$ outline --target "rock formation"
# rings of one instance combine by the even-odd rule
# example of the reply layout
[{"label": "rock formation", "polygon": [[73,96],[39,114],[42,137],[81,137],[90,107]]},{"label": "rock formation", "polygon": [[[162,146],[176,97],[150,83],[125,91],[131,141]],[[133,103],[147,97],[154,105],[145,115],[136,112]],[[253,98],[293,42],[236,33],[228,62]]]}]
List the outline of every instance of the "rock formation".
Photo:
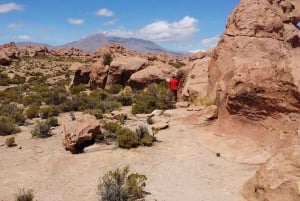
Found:
[{"label": "rock formation", "polygon": [[[300,124],[300,32],[298,24],[300,20],[300,0],[242,0],[228,20],[225,31],[216,47],[212,53],[212,58],[208,68],[209,82],[208,94],[211,98],[215,98],[218,109],[218,120],[215,126],[223,131],[229,131],[253,139],[277,156],[267,162],[257,173],[250,183],[245,187],[245,191],[249,190],[247,200],[300,200],[300,188],[299,177],[295,176],[300,174],[298,157],[292,157],[292,152],[280,152],[291,146],[299,146],[299,136],[298,132]],[[281,165],[282,154],[288,160],[288,164],[295,164],[292,176],[281,177],[282,173],[289,167]],[[273,198],[280,194],[281,199]],[[272,180],[278,181],[274,186]],[[283,199],[284,194],[290,196]],[[269,170],[270,166],[274,170]],[[288,181],[284,178],[289,177]]]},{"label": "rock formation", "polygon": [[[208,93],[211,97],[216,98],[219,105],[219,111],[220,119],[225,118],[229,115],[233,115],[252,120],[263,120],[269,117],[278,118],[279,114],[300,113],[300,75],[300,66],[299,62],[300,56],[300,42],[296,39],[300,37],[300,32],[297,24],[300,20],[300,1],[295,1],[260,0],[252,1],[243,0],[240,4],[234,11],[227,23],[226,29],[212,55],[212,60],[209,65],[209,88]],[[290,128],[294,130],[297,128]]]}]

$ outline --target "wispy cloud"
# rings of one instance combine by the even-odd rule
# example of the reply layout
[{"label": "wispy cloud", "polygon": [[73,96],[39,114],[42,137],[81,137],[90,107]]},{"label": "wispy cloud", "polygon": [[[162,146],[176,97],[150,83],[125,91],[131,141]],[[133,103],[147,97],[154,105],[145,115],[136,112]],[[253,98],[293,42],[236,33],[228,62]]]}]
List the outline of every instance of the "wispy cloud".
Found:
[{"label": "wispy cloud", "polygon": [[12,24],[8,24],[7,27],[9,29],[16,29],[22,27],[22,24],[16,23],[10,23]]},{"label": "wispy cloud", "polygon": [[100,10],[96,11],[96,15],[99,16],[111,17],[115,14],[113,12],[106,8],[101,8],[103,9],[98,9]]},{"label": "wispy cloud", "polygon": [[116,24],[116,23],[118,20],[119,19],[115,19],[108,21],[103,24],[103,25],[108,26],[110,26]]},{"label": "wispy cloud", "polygon": [[206,46],[212,47],[216,46],[218,42],[220,37],[218,36],[213,36],[215,37],[208,38],[201,40],[201,43]]},{"label": "wispy cloud", "polygon": [[0,4],[0,13],[6,13],[10,12],[14,10],[24,10],[24,6],[20,5],[21,4],[12,3],[8,3],[6,4]]},{"label": "wispy cloud", "polygon": [[69,18],[68,21],[70,24],[76,25],[80,25],[84,24],[84,20],[82,19],[77,19]]},{"label": "wispy cloud", "polygon": [[29,40],[31,37],[28,35],[18,35],[17,38],[21,40]]},{"label": "wispy cloud", "polygon": [[197,24],[198,21],[194,18],[193,17],[185,16],[184,18],[178,21],[173,22],[169,23],[165,21],[161,20],[145,26],[142,28],[138,30],[127,30],[123,28],[107,31],[106,33],[110,35],[124,37],[135,37],[160,42],[166,42],[185,41],[191,38],[191,37],[194,33],[198,31]]}]

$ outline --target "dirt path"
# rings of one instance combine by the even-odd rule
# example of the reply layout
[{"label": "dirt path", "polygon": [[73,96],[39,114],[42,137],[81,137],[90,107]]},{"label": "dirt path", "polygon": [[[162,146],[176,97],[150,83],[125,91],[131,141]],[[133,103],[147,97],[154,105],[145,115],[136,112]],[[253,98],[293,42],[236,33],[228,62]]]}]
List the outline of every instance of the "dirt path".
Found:
[{"label": "dirt path", "polygon": [[[146,200],[171,201],[242,201],[241,190],[243,183],[254,174],[257,166],[240,163],[222,157],[217,157],[215,153],[208,149],[201,137],[207,134],[205,128],[199,126],[182,124],[177,119],[186,114],[179,109],[170,120],[170,128],[160,131],[157,135],[159,142],[152,147],[141,147],[137,149],[126,150],[112,147],[101,146],[102,150],[78,155],[73,155],[65,151],[62,145],[62,127],[56,128],[55,135],[47,139],[32,139],[28,128],[16,136],[16,142],[21,145],[23,149],[0,147],[0,200],[7,201],[14,200],[14,195],[20,188],[33,189],[37,201],[97,201],[96,189],[99,179],[109,170],[129,165],[131,170],[146,175],[148,179],[146,189],[150,194]],[[59,122],[69,120],[69,115],[63,115],[59,118]],[[5,138],[0,136],[0,144],[4,142]]]}]

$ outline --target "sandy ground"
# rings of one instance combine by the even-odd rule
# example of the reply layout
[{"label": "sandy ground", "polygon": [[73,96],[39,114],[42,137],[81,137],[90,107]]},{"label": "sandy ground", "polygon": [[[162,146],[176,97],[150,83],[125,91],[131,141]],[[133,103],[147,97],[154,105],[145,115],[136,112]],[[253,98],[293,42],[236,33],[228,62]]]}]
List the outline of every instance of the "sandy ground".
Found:
[{"label": "sandy ground", "polygon": [[[35,139],[31,137],[30,130],[32,126],[23,129],[22,133],[16,135],[16,143],[23,148],[18,150],[18,147],[8,148],[0,145],[0,201],[12,201],[16,192],[20,189],[33,189],[36,201],[98,201],[97,188],[100,179],[107,171],[128,165],[133,172],[138,172],[147,176],[146,186],[145,190],[149,193],[146,200],[169,201],[243,201],[241,190],[245,181],[253,176],[259,166],[240,161],[243,155],[239,151],[239,157],[234,159],[236,153],[232,147],[232,140],[227,140],[212,133],[202,126],[183,123],[180,119],[190,114],[184,109],[177,109],[172,112],[169,129],[160,131],[156,136],[159,141],[152,147],[140,147],[136,149],[125,150],[112,146],[100,145],[97,151],[75,155],[65,151],[62,142],[62,126],[55,128],[53,136],[46,139]],[[64,114],[59,117],[59,122],[67,123],[70,119],[70,115]],[[0,137],[0,144],[4,143],[6,137]],[[221,157],[216,157],[216,151],[221,152]],[[218,143],[223,144],[218,149]]]}]

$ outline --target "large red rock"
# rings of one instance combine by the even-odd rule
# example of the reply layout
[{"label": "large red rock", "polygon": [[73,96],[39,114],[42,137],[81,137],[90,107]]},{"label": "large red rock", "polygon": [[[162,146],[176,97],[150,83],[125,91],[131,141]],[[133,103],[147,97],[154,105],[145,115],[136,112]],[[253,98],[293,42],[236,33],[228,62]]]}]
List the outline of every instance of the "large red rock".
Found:
[{"label": "large red rock", "polygon": [[100,134],[101,133],[100,126],[100,121],[96,120],[94,116],[89,115],[85,115],[80,119],[75,121],[69,122],[68,123],[64,125],[64,145],[66,149],[72,153],[79,153],[83,151],[84,147],[91,145],[94,141],[96,136]]}]

